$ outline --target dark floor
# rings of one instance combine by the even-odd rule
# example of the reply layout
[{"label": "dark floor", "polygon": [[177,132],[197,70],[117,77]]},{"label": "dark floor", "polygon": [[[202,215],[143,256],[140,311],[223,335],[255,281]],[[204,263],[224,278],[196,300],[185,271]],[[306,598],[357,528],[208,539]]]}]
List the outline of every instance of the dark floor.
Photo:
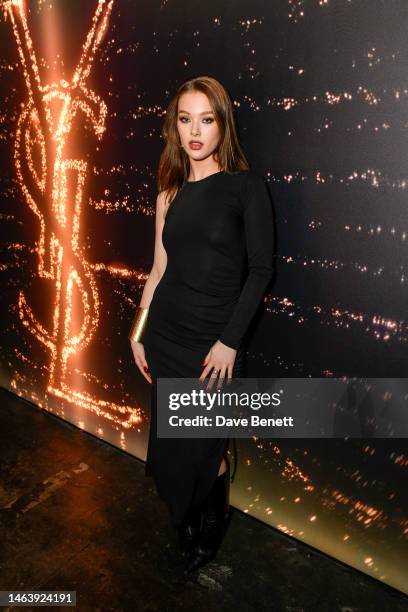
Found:
[{"label": "dark floor", "polygon": [[[282,611],[295,612],[408,611],[408,599],[389,588],[316,552],[241,512],[234,510],[229,529],[216,559],[192,579],[184,581],[181,571],[183,562],[178,551],[177,542],[164,505],[157,496],[152,480],[144,476],[144,464],[131,456],[32,406],[6,391],[0,389],[0,590],[77,590],[77,610],[108,611],[193,611],[217,612]],[[12,610],[28,610],[33,608],[15,606]]]}]

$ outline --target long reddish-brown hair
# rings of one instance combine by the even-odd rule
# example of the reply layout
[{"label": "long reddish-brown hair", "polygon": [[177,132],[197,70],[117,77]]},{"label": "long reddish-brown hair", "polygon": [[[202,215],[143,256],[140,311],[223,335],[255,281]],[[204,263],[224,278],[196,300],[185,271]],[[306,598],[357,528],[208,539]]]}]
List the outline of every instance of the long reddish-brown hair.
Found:
[{"label": "long reddish-brown hair", "polygon": [[234,118],[233,105],[230,97],[226,90],[220,82],[209,76],[199,76],[184,82],[180,86],[168,105],[162,131],[162,135],[165,142],[165,146],[160,157],[158,169],[157,186],[159,192],[167,190],[166,200],[171,201],[184,180],[188,178],[190,170],[189,158],[181,144],[177,126],[179,98],[186,92],[199,91],[205,94],[208,98],[220,131],[220,140],[214,156],[219,165],[221,171],[231,172],[249,169],[249,165],[239,143]]}]

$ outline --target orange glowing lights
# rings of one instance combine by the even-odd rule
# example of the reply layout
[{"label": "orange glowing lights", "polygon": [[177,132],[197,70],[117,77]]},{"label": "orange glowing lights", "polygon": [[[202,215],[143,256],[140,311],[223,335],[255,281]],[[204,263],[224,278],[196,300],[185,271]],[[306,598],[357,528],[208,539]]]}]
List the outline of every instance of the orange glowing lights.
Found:
[{"label": "orange glowing lights", "polygon": [[[6,18],[10,19],[17,46],[28,96],[19,117],[16,134],[14,156],[18,181],[27,203],[39,220],[40,231],[37,251],[39,277],[50,280],[54,289],[53,313],[51,329],[47,329],[35,315],[22,289],[19,295],[19,315],[22,323],[49,351],[51,356],[47,392],[93,412],[127,428],[141,421],[139,409],[96,398],[86,391],[73,389],[67,381],[67,368],[69,359],[83,351],[90,343],[96,332],[100,317],[100,306],[98,289],[91,264],[86,260],[81,243],[81,221],[85,198],[85,187],[89,170],[87,160],[79,158],[78,147],[74,148],[73,127],[82,120],[99,141],[103,137],[107,112],[106,104],[87,84],[96,54],[107,29],[114,0],[99,0],[82,51],[78,64],[70,81],[63,79],[56,83],[42,84],[33,43],[30,34],[23,0],[6,0],[2,5]],[[75,295],[79,295],[82,308],[78,308]]]}]

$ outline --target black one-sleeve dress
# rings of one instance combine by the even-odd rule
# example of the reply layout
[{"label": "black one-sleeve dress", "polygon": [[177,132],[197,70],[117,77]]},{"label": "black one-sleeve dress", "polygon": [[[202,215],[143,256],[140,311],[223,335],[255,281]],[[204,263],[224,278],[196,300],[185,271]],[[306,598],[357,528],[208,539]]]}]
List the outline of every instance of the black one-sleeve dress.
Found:
[{"label": "black one-sleeve dress", "polygon": [[199,505],[207,496],[218,473],[219,467],[228,445],[227,438],[157,438],[156,419],[157,378],[199,378],[203,370],[202,362],[213,344],[218,340],[237,351],[232,377],[244,377],[244,360],[243,337],[264,295],[272,275],[273,257],[273,216],[271,203],[266,186],[262,178],[249,170],[230,173],[220,171],[197,181],[185,181],[170,205],[166,215],[162,236],[162,242],[167,254],[166,270],[156,288],[150,306],[143,339],[146,358],[152,376],[151,419],[145,474],[153,477],[160,497],[167,503],[175,527],[181,524],[190,506]]}]

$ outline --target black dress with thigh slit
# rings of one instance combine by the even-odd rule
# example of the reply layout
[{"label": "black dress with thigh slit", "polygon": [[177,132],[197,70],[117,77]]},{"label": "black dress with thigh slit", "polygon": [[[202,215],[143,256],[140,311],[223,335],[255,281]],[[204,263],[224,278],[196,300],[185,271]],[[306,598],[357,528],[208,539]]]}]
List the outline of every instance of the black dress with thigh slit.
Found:
[{"label": "black dress with thigh slit", "polygon": [[218,340],[237,351],[232,377],[244,377],[244,356],[243,339],[248,326],[261,302],[272,275],[273,257],[273,216],[271,202],[263,179],[249,170],[230,173],[220,171],[197,181],[185,181],[171,203],[167,212],[162,234],[162,242],[167,254],[167,267],[153,294],[143,338],[146,358],[152,378],[151,420],[145,474],[153,477],[159,494],[168,506],[174,526],[180,525],[190,507],[200,504],[207,496],[218,473],[219,467],[228,446],[228,438],[157,438],[156,419],[157,378],[199,378],[203,370],[202,362],[213,344]]}]

